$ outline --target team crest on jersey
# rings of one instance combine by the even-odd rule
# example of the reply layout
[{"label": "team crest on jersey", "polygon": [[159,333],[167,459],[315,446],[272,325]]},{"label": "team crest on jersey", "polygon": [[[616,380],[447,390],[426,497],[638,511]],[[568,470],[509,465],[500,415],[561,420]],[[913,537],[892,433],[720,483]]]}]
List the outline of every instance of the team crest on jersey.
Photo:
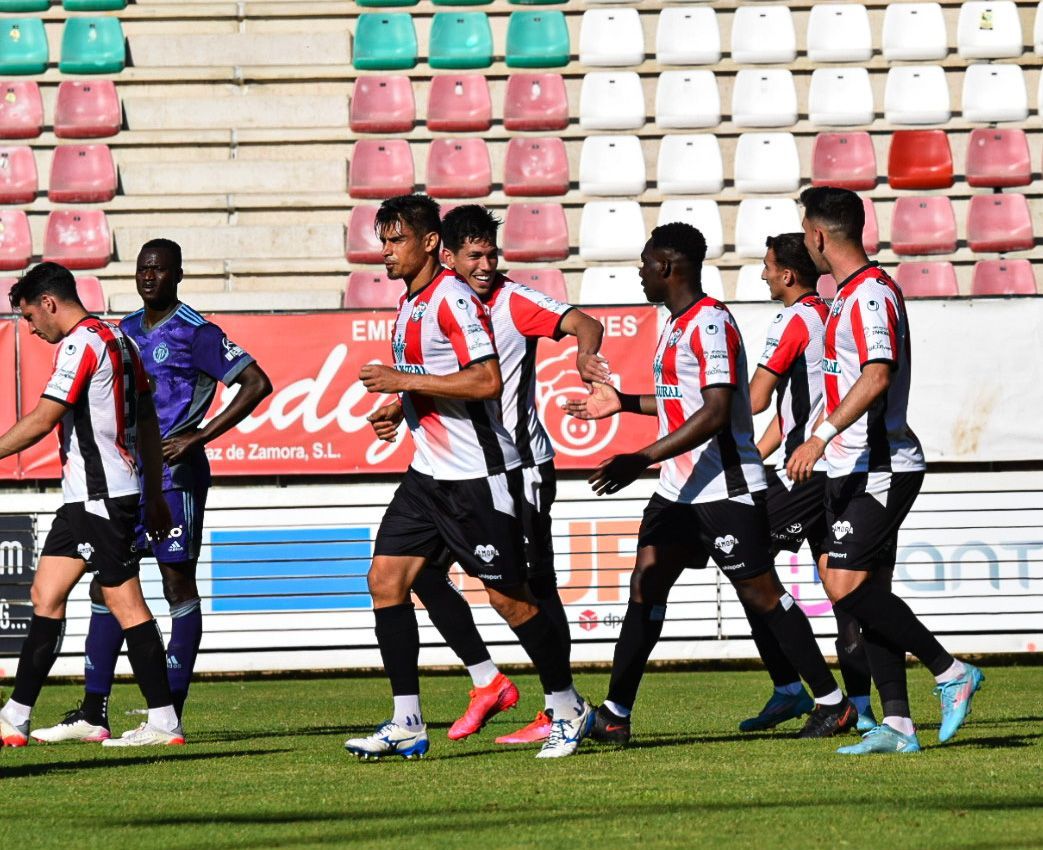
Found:
[{"label": "team crest on jersey", "polygon": [[714,543],[715,547],[721,551],[726,555],[730,554],[739,542],[737,538],[730,534],[721,537],[717,537]]},{"label": "team crest on jersey", "polygon": [[169,349],[166,343],[161,343],[154,348],[152,354],[154,362],[159,363],[163,363],[169,356]]},{"label": "team crest on jersey", "polygon": [[830,312],[832,316],[839,316],[842,311],[844,305],[845,299],[843,298],[836,298],[834,301]]},{"label": "team crest on jersey", "polygon": [[653,361],[653,373],[654,379],[657,383],[661,377],[663,372],[663,368],[662,361],[658,358]]},{"label": "team crest on jersey", "polygon": [[840,540],[847,535],[853,533],[853,527],[848,520],[840,521],[839,520],[833,524],[832,528],[834,535],[837,540]]},{"label": "team crest on jersey", "polygon": [[667,347],[671,347],[675,346],[680,339],[683,334],[683,330],[679,328],[673,331],[668,339],[667,343]]},{"label": "team crest on jersey", "polygon": [[417,322],[421,320],[427,311],[428,306],[428,302],[421,302],[415,305],[410,315],[411,321]]},{"label": "team crest on jersey", "polygon": [[77,545],[77,552],[84,560],[89,562],[94,552],[93,546],[90,543],[86,542]]},{"label": "team crest on jersey", "polygon": [[473,553],[484,562],[488,564],[492,562],[494,558],[500,554],[494,546],[490,545],[477,545]]},{"label": "team crest on jersey", "polygon": [[705,328],[705,332],[710,335],[716,335],[719,331],[719,327],[714,324],[708,324]]},{"label": "team crest on jersey", "polygon": [[396,338],[392,343],[393,356],[396,361],[403,361],[405,352],[406,344],[402,338]]},{"label": "team crest on jersey", "polygon": [[224,350],[224,356],[227,361],[232,361],[244,354],[244,350],[225,336],[222,340],[222,346]]}]

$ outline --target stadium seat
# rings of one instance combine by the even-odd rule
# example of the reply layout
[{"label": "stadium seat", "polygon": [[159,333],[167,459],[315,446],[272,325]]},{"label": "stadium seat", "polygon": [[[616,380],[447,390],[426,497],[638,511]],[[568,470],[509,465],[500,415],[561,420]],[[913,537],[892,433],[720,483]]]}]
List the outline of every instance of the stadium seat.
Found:
[{"label": "stadium seat", "polygon": [[929,61],[943,59],[948,53],[948,41],[944,16],[941,5],[937,2],[911,3],[887,3],[884,15],[882,38],[882,54],[886,61]]},{"label": "stadium seat", "polygon": [[359,70],[403,70],[413,68],[417,63],[418,45],[413,21],[410,13],[400,12],[396,13],[365,13],[358,15],[352,48],[352,59],[354,67]]},{"label": "stadium seat", "polygon": [[815,137],[812,155],[811,181],[813,186],[831,186],[858,191],[872,190],[876,185],[877,167],[873,142],[868,133],[864,131],[821,133]]},{"label": "stadium seat", "polygon": [[1035,295],[1037,291],[1032,264],[1028,259],[1003,259],[1001,260],[986,260],[976,263],[973,271],[971,296],[999,295]]},{"label": "stadium seat", "polygon": [[582,193],[590,195],[638,195],[646,189],[646,167],[640,140],[636,135],[614,135],[588,136],[582,143],[579,168],[579,188]]},{"label": "stadium seat", "polygon": [[740,201],[736,218],[735,233],[735,252],[740,258],[763,258],[766,236],[787,232],[796,232],[801,230],[801,221],[796,202],[787,198],[755,199],[746,198]]},{"label": "stadium seat", "polygon": [[645,300],[637,267],[595,267],[584,270],[581,279],[578,305],[609,305],[642,304]]},{"label": "stadium seat", "polygon": [[116,74],[124,69],[126,58],[124,33],[119,19],[114,16],[101,17],[77,17],[67,19],[63,30],[59,66],[61,72],[67,74]]},{"label": "stadium seat", "polygon": [[814,62],[866,62],[872,57],[872,41],[869,16],[866,7],[860,4],[817,3],[812,6],[808,20],[806,38],[808,58]]},{"label": "stadium seat", "polygon": [[580,258],[585,261],[617,261],[638,260],[647,239],[647,234],[640,205],[637,201],[615,200],[587,202],[582,209],[580,225],[579,250]]},{"label": "stadium seat", "polygon": [[895,279],[907,298],[954,297],[959,295],[958,285],[954,268],[951,262],[900,262],[895,271]]},{"label": "stadium seat", "polygon": [[871,199],[865,196],[862,196],[865,217],[862,240],[863,240],[863,247],[867,254],[871,256],[877,253],[879,249],[879,227],[874,205]]},{"label": "stadium seat", "polygon": [[816,288],[817,293],[825,300],[831,300],[836,297],[837,289],[837,283],[834,277],[829,274],[819,276]]},{"label": "stadium seat", "polygon": [[107,313],[107,301],[101,281],[95,276],[75,276],[77,293],[85,309],[92,314]]},{"label": "stadium seat", "polygon": [[492,123],[492,104],[487,78],[484,74],[468,74],[464,75],[436,75],[432,80],[427,103],[427,126],[429,130],[441,132],[483,132],[489,129]]},{"label": "stadium seat", "polygon": [[0,81],[0,138],[9,139],[35,138],[41,134],[44,120],[42,99],[38,85],[35,81]]},{"label": "stadium seat", "polygon": [[1040,2],[1037,6],[1034,20],[1033,35],[1034,52],[1038,55],[1043,56],[1043,2]]},{"label": "stadium seat", "polygon": [[1017,4],[1012,0],[988,0],[984,2],[963,2],[960,7],[957,28],[957,41],[958,53],[962,58],[975,59],[991,59],[1020,57],[1023,45],[1021,24]]},{"label": "stadium seat", "polygon": [[642,26],[637,8],[624,8],[588,9],[582,13],[579,37],[579,61],[583,64],[593,66],[629,66],[642,64],[645,53]]},{"label": "stadium seat", "polygon": [[428,152],[426,190],[431,197],[448,197],[471,198],[484,197],[490,193],[492,188],[491,162],[485,139],[460,137],[461,138],[434,139],[430,144]]},{"label": "stadium seat", "polygon": [[462,69],[485,68],[492,64],[493,44],[491,27],[487,15],[482,12],[437,12],[433,17],[430,36],[429,64],[432,69]]},{"label": "stadium seat", "polygon": [[[767,284],[761,277],[764,267],[762,263],[754,264],[745,264],[740,267],[736,283],[734,300],[738,302],[758,302],[771,300]],[[762,254],[765,249],[762,245]]]},{"label": "stadium seat", "polygon": [[565,129],[569,120],[567,95],[563,77],[559,74],[532,74],[523,73],[509,75],[504,101],[504,128],[510,131],[548,131]]},{"label": "stadium seat", "polygon": [[797,119],[797,95],[792,73],[785,69],[740,69],[736,74],[733,91],[731,111],[733,123],[738,127],[780,127],[794,125]]},{"label": "stadium seat", "polygon": [[515,11],[510,14],[506,39],[506,63],[508,67],[535,68],[564,67],[569,63],[570,47],[568,28],[564,14],[560,11],[541,10],[537,11]]},{"label": "stadium seat", "polygon": [[657,163],[657,189],[664,194],[714,194],[722,191],[724,184],[723,160],[718,138],[711,134],[665,135],[660,144]]},{"label": "stadium seat", "polygon": [[536,290],[564,303],[569,303],[569,299],[566,282],[563,272],[556,268],[518,268],[505,273],[510,279]]},{"label": "stadium seat", "polygon": [[707,247],[706,257],[711,259],[719,257],[723,254],[724,246],[723,229],[721,217],[717,202],[709,199],[668,199],[661,204],[658,216],[657,226],[673,222],[681,222],[689,224],[698,229],[705,239]]},{"label": "stadium seat", "polygon": [[411,150],[406,140],[371,140],[363,139],[355,143],[349,169],[349,196],[356,198],[380,199],[412,192],[414,183],[414,168]]},{"label": "stadium seat", "polygon": [[32,149],[26,145],[16,147],[0,147],[0,204],[27,204],[35,201],[38,185],[38,176],[36,164]]},{"label": "stadium seat", "polygon": [[874,98],[868,70],[860,67],[820,68],[812,72],[808,98],[810,122],[819,126],[846,126],[871,124],[875,116]]},{"label": "stadium seat", "polygon": [[54,132],[60,138],[99,138],[117,135],[122,124],[122,111],[115,84],[110,80],[94,80],[90,81],[64,81],[59,84],[55,103]]},{"label": "stadium seat", "polygon": [[656,62],[662,65],[691,65],[714,64],[721,60],[721,41],[716,12],[711,8],[666,7],[659,13],[656,35]]},{"label": "stadium seat", "polygon": [[349,126],[353,133],[400,133],[412,130],[416,117],[416,106],[410,78],[403,75],[374,75],[357,77],[350,103]]},{"label": "stadium seat", "polygon": [[949,90],[944,69],[938,65],[908,65],[889,68],[885,86],[885,117],[888,122],[896,124],[939,124],[948,122],[951,116]]},{"label": "stadium seat", "polygon": [[[568,1],[566,0],[508,0],[508,2],[514,5],[529,5],[534,6],[555,5]],[[440,0],[441,2],[445,2],[450,5],[453,3],[453,0]],[[482,0],[482,2],[492,2],[492,0]]]},{"label": "stadium seat", "polygon": [[720,96],[714,72],[709,70],[673,70],[660,73],[656,89],[655,122],[662,129],[691,129],[717,126],[721,121],[721,109]]},{"label": "stadium seat", "polygon": [[369,8],[398,7],[413,6],[417,4],[420,0],[355,0],[360,7]]},{"label": "stadium seat", "polygon": [[70,269],[86,269],[99,268],[107,265],[111,257],[112,237],[104,211],[99,209],[54,210],[47,217],[44,241],[43,260],[60,263]]},{"label": "stadium seat", "polygon": [[365,271],[359,270],[350,272],[343,297],[343,308],[348,309],[385,309],[397,307],[403,292],[402,281],[389,279],[383,270]]},{"label": "stadium seat", "polygon": [[1027,134],[1021,129],[977,128],[971,132],[968,143],[965,169],[967,182],[970,186],[996,188],[1029,185],[1032,181],[1032,172]]},{"label": "stadium seat", "polygon": [[33,254],[31,234],[27,215],[23,210],[5,209],[0,209],[0,270],[6,271],[23,269],[28,265]]},{"label": "stadium seat", "polygon": [[967,67],[964,77],[962,93],[962,115],[965,121],[984,123],[1003,122],[1022,122],[1028,118],[1028,98],[1024,70],[1020,66],[1012,64],[973,64]]},{"label": "stadium seat", "polygon": [[533,196],[562,195],[568,192],[570,183],[568,157],[564,142],[560,137],[533,138],[529,137],[514,137],[508,142],[504,168],[503,191],[507,196]]},{"label": "stadium seat", "polygon": [[645,125],[646,111],[642,85],[638,73],[629,71],[613,71],[609,72],[591,72],[584,75],[580,95],[580,127],[584,129],[613,130],[636,129]]},{"label": "stadium seat", "polygon": [[42,19],[36,18],[13,18],[0,21],[0,74],[9,75],[30,75],[41,74],[46,71],[49,59],[49,47]]},{"label": "stadium seat", "polygon": [[774,63],[791,63],[796,57],[796,37],[790,8],[782,5],[772,6],[737,6],[732,20],[731,39],[731,57],[734,62],[741,64]]},{"label": "stadium seat", "polygon": [[350,263],[375,264],[383,262],[381,243],[375,232],[375,217],[378,209],[376,205],[363,204],[354,207],[351,212],[346,235],[346,257]]},{"label": "stadium seat", "polygon": [[0,0],[0,13],[17,13],[47,11],[50,8],[51,0]]},{"label": "stadium seat", "polygon": [[546,203],[515,203],[508,206],[503,226],[501,247],[504,259],[509,262],[556,262],[568,258],[570,245],[567,222],[563,208],[560,204]]},{"label": "stadium seat", "polygon": [[947,134],[944,130],[899,130],[894,132],[891,138],[888,157],[888,182],[891,187],[897,189],[914,189],[918,190],[947,188],[953,185],[953,160]]},{"label": "stadium seat", "polygon": [[896,254],[909,255],[952,253],[956,247],[956,223],[950,198],[934,194],[933,196],[906,196],[898,198],[893,206],[891,228],[891,247]]},{"label": "stadium seat", "polygon": [[736,191],[740,193],[786,193],[796,191],[800,183],[800,161],[795,137],[790,133],[744,133],[739,136],[734,155],[734,181]]},{"label": "stadium seat", "polygon": [[[0,315],[4,315],[11,314],[15,312],[10,302],[9,293],[11,288],[17,281],[18,277],[0,277]],[[0,244],[2,244],[2,238],[0,238]]]},{"label": "stadium seat", "polygon": [[62,5],[66,11],[114,11],[126,8],[128,0],[62,0]]},{"label": "stadium seat", "polygon": [[973,195],[970,200],[967,222],[967,239],[970,249],[975,252],[1007,252],[1033,249],[1034,239],[1031,213],[1026,196],[1016,193]]},{"label": "stadium seat", "polygon": [[64,145],[56,148],[52,159],[48,189],[48,196],[51,201],[61,203],[96,203],[107,202],[115,196],[117,185],[116,169],[109,146],[102,144],[86,145]]},{"label": "stadium seat", "polygon": [[701,278],[700,285],[705,295],[723,302],[725,299],[723,281],[720,269],[715,265],[703,264],[701,271]]}]

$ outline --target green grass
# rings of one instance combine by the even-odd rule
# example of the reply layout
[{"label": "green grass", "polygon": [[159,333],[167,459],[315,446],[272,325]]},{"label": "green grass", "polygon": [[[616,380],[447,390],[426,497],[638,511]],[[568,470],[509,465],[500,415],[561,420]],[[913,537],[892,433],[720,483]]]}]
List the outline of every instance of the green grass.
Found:
[{"label": "green grass", "polygon": [[[541,705],[538,683],[532,675],[514,676],[523,693],[519,709],[495,719],[483,733],[463,742],[449,743],[444,732],[466,701],[467,681],[459,676],[425,676],[422,689],[433,749],[424,761],[358,762],[341,748],[345,736],[367,731],[389,712],[388,685],[375,678],[203,682],[196,685],[187,718],[189,746],[164,750],[105,750],[96,745],[71,744],[0,750],[0,848],[118,848],[419,847],[584,847],[833,848],[1007,848],[1043,846],[1043,667],[986,667],[988,680],[976,699],[974,714],[954,742],[937,746],[938,708],[930,677],[919,667],[910,672],[923,754],[853,758],[834,755],[838,741],[799,741],[790,737],[796,722],[775,733],[740,735],[735,724],[767,698],[768,682],[762,673],[719,671],[649,673],[642,687],[633,746],[623,751],[585,743],[576,757],[548,762],[535,760],[533,749],[497,747],[492,738],[527,721]],[[79,687],[53,685],[45,689],[35,718],[48,725],[78,699]],[[141,701],[132,685],[118,685],[112,705],[115,733],[137,723],[123,712]],[[607,673],[581,674],[578,685],[593,698],[605,694]]]}]

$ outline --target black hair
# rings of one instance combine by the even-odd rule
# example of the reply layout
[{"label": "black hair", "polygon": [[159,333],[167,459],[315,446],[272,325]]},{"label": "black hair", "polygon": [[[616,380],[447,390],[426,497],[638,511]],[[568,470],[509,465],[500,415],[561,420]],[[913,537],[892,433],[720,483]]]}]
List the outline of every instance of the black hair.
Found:
[{"label": "black hair", "polygon": [[162,251],[166,252],[170,257],[176,268],[181,268],[182,264],[182,250],[180,245],[176,242],[172,240],[164,238],[155,238],[144,243],[141,248],[139,254],[147,250]]},{"label": "black hair", "polygon": [[22,301],[31,304],[37,303],[43,295],[47,294],[59,300],[82,306],[77,290],[74,276],[67,268],[55,262],[42,262],[28,272],[11,287],[9,297],[13,309],[17,310]]},{"label": "black hair", "polygon": [[651,233],[651,244],[653,248],[661,250],[671,250],[686,258],[690,264],[693,272],[697,277],[701,277],[701,268],[706,256],[706,242],[702,233],[692,225],[682,222],[672,222],[655,227]]},{"label": "black hair", "polygon": [[850,190],[826,186],[806,188],[800,195],[800,202],[804,206],[806,218],[816,222],[831,232],[850,242],[861,245],[865,219],[865,210],[862,201],[858,195]]},{"label": "black hair", "polygon": [[460,250],[466,241],[486,242],[493,246],[497,245],[497,232],[501,222],[486,207],[476,204],[456,206],[446,214],[442,221],[442,240],[445,247],[452,252]]},{"label": "black hair", "polygon": [[804,232],[778,234],[777,236],[768,236],[766,240],[766,247],[774,252],[776,264],[793,272],[802,285],[812,288],[817,287],[818,272],[804,242]]},{"label": "black hair", "polygon": [[432,232],[441,236],[441,225],[438,203],[428,196],[417,193],[392,197],[383,201],[378,209],[375,219],[375,226],[377,233],[400,222],[414,232],[420,238]]}]

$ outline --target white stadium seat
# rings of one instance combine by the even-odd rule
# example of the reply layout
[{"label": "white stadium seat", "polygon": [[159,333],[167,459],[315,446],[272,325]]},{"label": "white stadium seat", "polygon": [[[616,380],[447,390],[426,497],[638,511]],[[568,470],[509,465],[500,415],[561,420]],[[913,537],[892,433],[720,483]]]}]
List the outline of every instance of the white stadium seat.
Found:
[{"label": "white stadium seat", "polygon": [[582,64],[597,66],[628,66],[642,64],[645,55],[642,26],[637,8],[612,8],[608,9],[588,9],[582,15],[579,39],[579,59]]},{"label": "white stadium seat", "polygon": [[947,122],[951,117],[949,90],[944,69],[938,65],[908,65],[889,68],[885,88],[885,117],[888,122],[898,124],[938,124]]},{"label": "white stadium seat", "polygon": [[812,6],[808,21],[806,37],[808,58],[814,62],[867,62],[872,57],[872,41],[869,16],[866,6],[859,4],[820,3]]},{"label": "white stadium seat", "polygon": [[798,114],[796,89],[792,73],[785,69],[740,69],[736,75],[734,84],[732,102],[732,121],[738,127],[777,127],[790,126],[796,123]]},{"label": "white stadium seat", "polygon": [[1024,72],[1021,66],[1012,64],[982,64],[968,65],[964,78],[962,98],[962,117],[968,121],[986,123],[1012,121],[1017,122],[1026,121],[1028,114],[1028,96]]},{"label": "white stadium seat", "polygon": [[585,203],[581,211],[579,249],[580,257],[586,261],[626,261],[639,259],[642,250],[648,238],[640,205],[637,201],[619,200],[604,200]]},{"label": "white stadium seat", "polygon": [[691,225],[701,232],[707,244],[707,258],[716,258],[721,256],[724,250],[723,227],[718,205],[716,201],[709,199],[668,199],[661,204],[658,216],[657,225],[673,222],[683,222]]},{"label": "white stadium seat", "polygon": [[746,133],[739,136],[735,151],[734,174],[735,190],[740,193],[784,193],[796,191],[800,183],[800,163],[796,140],[792,133]]},{"label": "white stadium seat", "polygon": [[657,187],[662,194],[709,194],[722,192],[724,182],[723,162],[718,139],[713,134],[692,134],[688,135],[664,135],[660,145],[657,163]]},{"label": "white stadium seat", "polygon": [[786,198],[772,198],[770,199],[744,199],[740,202],[736,219],[735,246],[736,254],[740,257],[761,259],[764,255],[766,238],[780,233],[801,231],[801,221],[796,201]]},{"label": "white stadium seat", "polygon": [[711,64],[721,61],[721,45],[719,27],[715,10],[707,7],[692,8],[678,7],[666,7],[660,12],[657,25],[656,42],[656,61],[660,64],[692,65]]},{"label": "white stadium seat", "polygon": [[614,196],[637,195],[646,189],[646,170],[640,139],[633,135],[603,135],[584,138],[580,152],[579,187],[581,192],[590,195],[610,195]]},{"label": "white stadium seat", "polygon": [[[734,301],[752,302],[765,301],[771,300],[767,284],[761,277],[764,267],[763,263],[745,264],[740,267],[736,284]],[[762,254],[767,250],[762,243]]]},{"label": "white stadium seat", "polygon": [[790,63],[796,58],[796,39],[791,10],[786,6],[740,6],[736,8],[732,22],[731,57],[734,62],[741,64],[774,63]]},{"label": "white stadium seat", "polygon": [[595,267],[584,270],[581,280],[578,303],[582,305],[599,304],[639,304],[646,303],[637,267]]},{"label": "white stadium seat", "polygon": [[636,72],[618,71],[614,72],[592,72],[584,75],[580,95],[580,126],[584,129],[614,130],[637,129],[644,125],[646,116],[644,96],[639,76]]},{"label": "white stadium seat", "polygon": [[662,129],[683,129],[713,127],[721,123],[721,108],[719,91],[713,70],[672,70],[660,73],[657,83],[655,111],[655,123]]},{"label": "white stadium seat", "polygon": [[715,265],[703,264],[701,271],[701,288],[706,295],[719,301],[724,301],[725,297],[723,281],[720,269]]},{"label": "white stadium seat", "polygon": [[870,124],[875,116],[873,93],[868,70],[863,67],[847,67],[843,68],[822,68],[813,70],[809,90],[809,120],[816,125],[848,126]]},{"label": "white stadium seat", "polygon": [[1033,36],[1034,52],[1038,55],[1043,56],[1043,2],[1040,2],[1036,10],[1034,21]]},{"label": "white stadium seat", "polygon": [[884,16],[882,43],[883,57],[887,60],[918,61],[943,59],[948,53],[948,44],[945,20],[941,6],[938,2],[918,3],[902,3],[894,2],[887,5]]},{"label": "white stadium seat", "polygon": [[1023,48],[1021,23],[1017,6],[1013,0],[989,0],[989,2],[964,2],[960,8],[957,29],[957,45],[959,54],[962,58],[989,59],[1020,57]]}]

